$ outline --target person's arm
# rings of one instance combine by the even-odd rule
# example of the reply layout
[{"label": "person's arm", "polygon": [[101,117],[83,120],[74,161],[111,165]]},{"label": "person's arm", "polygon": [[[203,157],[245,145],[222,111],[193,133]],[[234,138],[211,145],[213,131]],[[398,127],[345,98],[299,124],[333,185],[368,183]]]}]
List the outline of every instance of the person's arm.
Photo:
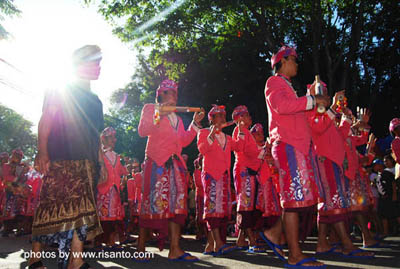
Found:
[{"label": "person's arm", "polygon": [[142,110],[141,115],[140,121],[138,127],[138,133],[141,137],[145,137],[151,135],[154,131],[158,129],[159,125],[154,123],[154,111],[155,109],[154,104],[145,104]]},{"label": "person's arm", "polygon": [[197,139],[197,145],[199,152],[203,155],[204,155],[210,151],[211,151],[214,145],[212,144],[217,143],[218,143],[213,136],[209,135],[212,134],[207,129],[203,129],[199,131]]},{"label": "person's arm", "polygon": [[46,174],[49,170],[50,162],[49,160],[48,147],[47,147],[49,135],[50,134],[54,118],[58,110],[58,105],[54,102],[45,104],[40,121],[38,127],[38,156],[39,170],[42,174]]},{"label": "person's arm", "polygon": [[270,91],[267,95],[267,101],[270,105],[270,106],[276,113],[281,114],[294,114],[300,112],[302,112],[313,109],[315,105],[314,96],[309,96],[297,97],[293,94],[289,93],[283,88],[277,88]]}]

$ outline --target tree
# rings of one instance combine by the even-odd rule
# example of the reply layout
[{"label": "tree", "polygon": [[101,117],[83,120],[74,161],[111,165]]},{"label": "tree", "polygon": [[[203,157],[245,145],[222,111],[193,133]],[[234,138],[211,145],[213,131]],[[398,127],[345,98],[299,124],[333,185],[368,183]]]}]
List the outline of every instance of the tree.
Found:
[{"label": "tree", "polygon": [[[244,104],[248,106],[255,122],[267,123],[267,116],[263,92],[265,82],[271,71],[269,59],[282,43],[296,44],[299,57],[300,71],[293,83],[296,89],[305,89],[306,84],[312,82],[316,73],[328,84],[330,94],[345,88],[351,109],[359,105],[376,108],[378,102],[388,94],[382,96],[381,92],[397,85],[400,69],[398,43],[399,36],[397,24],[400,10],[400,1],[359,1],[341,0],[333,1],[307,0],[299,1],[277,0],[273,1],[257,0],[192,0],[171,2],[166,0],[156,1],[130,0],[132,1],[102,0],[99,10],[114,26],[114,33],[126,42],[131,42],[139,48],[148,47],[152,48],[151,52],[141,63],[134,78],[137,83],[119,91],[133,97],[139,94],[142,100],[154,95],[157,83],[163,78],[169,77],[179,81],[179,103],[185,105],[204,106],[207,110],[212,103],[226,104],[229,113],[237,105]],[[388,118],[394,115],[384,114],[372,118],[375,129],[381,130],[386,129],[381,117]],[[305,94],[305,90],[299,91],[299,95]],[[379,111],[372,111],[377,115]]]},{"label": "tree", "polygon": [[[19,15],[20,13],[20,9],[19,11],[13,3],[12,2],[14,1],[6,0],[0,0],[0,21],[4,20],[4,16],[12,16]],[[5,39],[9,36],[9,34],[4,27],[0,24],[0,40]]]},{"label": "tree", "polygon": [[13,110],[2,105],[0,105],[0,152],[6,151],[10,154],[13,149],[19,148],[23,150],[26,157],[29,158],[33,158],[36,153],[36,147],[37,137],[32,133],[31,129],[33,125],[31,122],[25,119],[20,115]]}]

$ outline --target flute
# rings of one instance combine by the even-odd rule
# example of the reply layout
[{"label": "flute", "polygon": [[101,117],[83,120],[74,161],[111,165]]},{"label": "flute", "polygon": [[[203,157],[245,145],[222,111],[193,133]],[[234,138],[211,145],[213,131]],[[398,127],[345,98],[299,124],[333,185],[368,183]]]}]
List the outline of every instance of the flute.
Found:
[{"label": "flute", "polygon": [[235,121],[228,121],[230,122],[226,122],[221,125],[221,129],[235,124]]},{"label": "flute", "polygon": [[159,111],[162,112],[198,112],[203,112],[204,110],[203,108],[199,107],[193,107],[175,106],[159,106]]},{"label": "flute", "polygon": [[204,109],[200,107],[192,107],[172,106],[162,106],[159,104],[155,104],[154,114],[153,119],[153,121],[155,125],[159,124],[160,120],[160,112],[185,112],[183,113],[192,112],[203,112],[204,114]]}]

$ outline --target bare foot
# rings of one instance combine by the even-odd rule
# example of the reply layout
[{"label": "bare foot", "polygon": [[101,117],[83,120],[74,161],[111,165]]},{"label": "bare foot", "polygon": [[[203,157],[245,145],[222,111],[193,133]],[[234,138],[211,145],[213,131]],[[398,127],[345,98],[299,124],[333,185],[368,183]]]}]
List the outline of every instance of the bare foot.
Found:
[{"label": "bare foot", "polygon": [[362,250],[356,247],[351,248],[353,249],[343,249],[343,252],[341,252],[345,255],[349,255],[353,257],[374,257],[375,254],[372,252]]},{"label": "bare foot", "polygon": [[[180,257],[186,253],[181,249],[179,248],[173,249],[171,248],[168,255],[168,259],[176,259]],[[184,258],[186,260],[197,260],[198,258],[194,256],[189,255]]]},{"label": "bare foot", "polygon": [[[303,260],[310,257],[304,256],[306,255],[301,254],[300,256],[293,257],[289,255],[288,262],[288,264],[293,265],[294,265]],[[302,264],[304,266],[308,266],[310,267],[315,266],[315,267],[324,265],[324,263],[316,261],[309,261]]]}]

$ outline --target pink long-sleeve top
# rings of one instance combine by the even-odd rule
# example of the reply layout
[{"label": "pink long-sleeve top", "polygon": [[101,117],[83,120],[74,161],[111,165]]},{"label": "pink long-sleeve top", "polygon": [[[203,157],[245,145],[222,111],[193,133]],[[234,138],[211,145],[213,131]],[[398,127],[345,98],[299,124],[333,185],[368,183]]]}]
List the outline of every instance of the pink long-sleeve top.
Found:
[{"label": "pink long-sleeve top", "polygon": [[392,152],[395,158],[395,161],[400,164],[400,139],[399,137],[395,137],[391,144],[391,146]]},{"label": "pink long-sleeve top", "polygon": [[[253,136],[247,128],[242,131],[244,135],[243,141],[238,148],[234,151],[235,155],[235,159],[234,170],[236,172],[242,171],[244,167],[249,168],[255,171],[258,171],[260,167],[262,162],[262,158],[264,154],[264,150],[259,148]],[[238,140],[239,138],[239,128],[235,127],[232,135],[233,139]]]},{"label": "pink long-sleeve top", "polygon": [[159,124],[154,124],[153,120],[155,105],[153,104],[146,104],[142,110],[140,122],[138,128],[138,132],[141,137],[148,137],[145,153],[145,155],[155,161],[158,166],[162,166],[173,154],[177,155],[180,160],[186,165],[181,156],[182,148],[188,146],[196,136],[198,129],[193,123],[189,126],[188,130],[185,130],[181,118],[176,116],[177,120],[176,124],[172,122],[170,117],[166,115],[161,117]]},{"label": "pink long-sleeve top", "polygon": [[201,174],[201,169],[195,169],[193,173],[193,177],[196,189],[196,194],[195,192],[196,197],[204,197],[204,191],[202,183]]},{"label": "pink long-sleeve top", "polygon": [[330,108],[325,114],[317,114],[316,109],[313,110],[307,113],[309,122],[312,132],[312,138],[315,150],[317,155],[325,157],[331,160],[342,167],[345,156],[345,147],[343,139],[343,136],[347,135],[349,132],[351,124],[351,120],[345,117],[344,116],[338,128],[334,122],[335,120],[335,113]]},{"label": "pink long-sleeve top", "polygon": [[140,173],[134,173],[132,174],[133,178],[129,179],[127,182],[128,200],[131,201],[137,201],[141,199],[142,174]]},{"label": "pink long-sleeve top", "polygon": [[345,147],[346,157],[348,161],[348,169],[345,170],[345,176],[352,180],[354,179],[357,172],[360,166],[359,161],[359,155],[357,151],[356,147],[367,143],[368,137],[368,132],[362,132],[361,136],[357,136],[350,134],[349,133],[347,137],[345,137]]},{"label": "pink long-sleeve top", "polygon": [[241,139],[236,141],[231,138],[231,136],[222,133],[225,138],[223,146],[219,144],[218,139],[210,140],[208,137],[210,133],[210,128],[204,128],[199,131],[198,136],[198,140],[197,144],[199,152],[203,155],[202,170],[204,172],[206,172],[211,175],[214,179],[218,180],[222,178],[223,174],[226,172],[230,173],[231,159],[231,150],[237,150],[243,140]]},{"label": "pink long-sleeve top", "polygon": [[309,151],[311,143],[311,132],[305,112],[314,108],[315,104],[314,97],[308,96],[298,97],[291,84],[288,78],[278,75],[270,77],[266,82],[265,95],[269,118],[269,130],[271,141],[274,143],[281,141],[291,145],[306,155]]},{"label": "pink long-sleeve top", "polygon": [[97,185],[98,192],[101,194],[106,194],[114,184],[116,186],[118,191],[120,191],[121,177],[128,174],[126,167],[121,164],[120,160],[120,156],[115,153],[116,156],[114,164],[105,156],[104,155],[104,160],[105,166],[107,170],[107,180],[104,182]]}]

